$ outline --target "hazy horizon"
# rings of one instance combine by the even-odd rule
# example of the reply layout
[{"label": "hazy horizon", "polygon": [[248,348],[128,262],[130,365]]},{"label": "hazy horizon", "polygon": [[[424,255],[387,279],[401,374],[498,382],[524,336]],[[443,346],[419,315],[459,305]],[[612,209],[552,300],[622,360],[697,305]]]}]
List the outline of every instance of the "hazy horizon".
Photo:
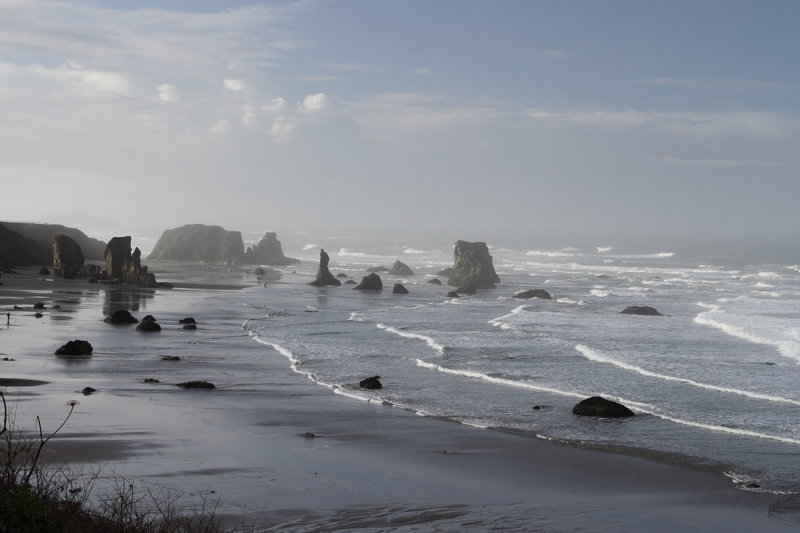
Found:
[{"label": "hazy horizon", "polygon": [[787,2],[713,1],[699,3],[471,1],[399,2],[316,0],[248,3],[100,0],[64,2],[17,0],[0,4],[0,168],[2,219],[59,223],[94,232],[157,238],[163,230],[197,222],[245,232],[275,231],[286,246],[309,234],[392,241],[449,242],[461,239],[540,249],[604,246],[634,247],[655,252],[677,248],[737,251],[769,250],[800,260],[797,212],[800,121],[796,56],[800,4]]}]

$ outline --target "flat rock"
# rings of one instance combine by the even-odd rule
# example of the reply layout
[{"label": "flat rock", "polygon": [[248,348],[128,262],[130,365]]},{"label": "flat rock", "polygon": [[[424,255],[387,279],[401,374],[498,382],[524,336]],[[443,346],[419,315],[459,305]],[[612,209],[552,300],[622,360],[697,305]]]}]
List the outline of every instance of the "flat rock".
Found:
[{"label": "flat rock", "polygon": [[210,382],[204,381],[189,381],[191,382],[178,383],[177,386],[186,389],[206,389],[208,390],[216,388],[214,384]]},{"label": "flat rock", "polygon": [[63,345],[55,351],[55,355],[68,356],[80,356],[91,355],[93,350],[92,346],[88,341],[80,340],[72,340]]},{"label": "flat rock", "polygon": [[525,299],[537,298],[544,299],[552,299],[552,296],[546,290],[540,289],[530,289],[530,290],[518,292],[513,295],[514,298]]},{"label": "flat rock", "polygon": [[131,313],[127,310],[122,309],[114,312],[110,316],[105,319],[105,322],[116,324],[126,324],[137,323],[140,321],[131,315]]}]

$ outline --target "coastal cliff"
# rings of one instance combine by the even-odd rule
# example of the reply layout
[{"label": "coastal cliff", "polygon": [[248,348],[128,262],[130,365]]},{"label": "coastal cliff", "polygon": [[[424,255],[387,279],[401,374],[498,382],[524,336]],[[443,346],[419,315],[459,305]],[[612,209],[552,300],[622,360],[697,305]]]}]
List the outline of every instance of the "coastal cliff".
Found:
[{"label": "coastal cliff", "polygon": [[34,264],[53,264],[52,243],[52,238],[57,235],[65,235],[74,241],[81,249],[86,260],[103,260],[105,251],[106,243],[97,239],[89,237],[82,231],[78,229],[58,224],[47,224],[12,222],[2,222],[8,229],[28,239],[35,241],[43,251],[44,256]]},{"label": "coastal cliff", "polygon": [[237,231],[229,231],[219,226],[210,226],[199,224],[192,224],[164,231],[149,256],[148,260],[156,260],[221,263],[230,264],[239,263],[243,256],[244,246],[241,233]]},{"label": "coastal cliff", "polygon": [[0,266],[27,266],[47,264],[47,251],[35,241],[25,237],[7,227],[3,224],[0,224]]}]

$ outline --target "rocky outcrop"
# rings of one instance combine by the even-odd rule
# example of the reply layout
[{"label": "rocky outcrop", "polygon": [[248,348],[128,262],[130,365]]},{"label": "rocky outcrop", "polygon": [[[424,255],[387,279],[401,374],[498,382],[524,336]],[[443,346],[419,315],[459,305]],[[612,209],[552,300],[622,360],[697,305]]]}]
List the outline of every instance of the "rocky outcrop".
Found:
[{"label": "rocky outcrop", "polygon": [[381,291],[383,287],[381,278],[375,273],[372,273],[368,275],[363,277],[361,283],[354,287],[354,290],[373,291]]},{"label": "rocky outcrop", "polygon": [[223,263],[230,265],[241,263],[244,256],[244,245],[240,231],[228,231],[219,226],[210,226],[199,224],[194,224],[172,229],[165,230],[148,257],[149,260],[196,262]]},{"label": "rocky outcrop", "polygon": [[624,314],[628,314],[650,316],[663,316],[655,308],[648,306],[628,306],[620,313]]},{"label": "rocky outcrop", "polygon": [[548,299],[552,299],[552,296],[546,291],[542,289],[530,289],[530,290],[519,292],[514,294],[513,297],[519,299],[529,299],[533,298]]},{"label": "rocky outcrop", "polygon": [[52,247],[51,242],[54,235],[65,235],[75,241],[82,251],[86,260],[103,260],[106,243],[97,239],[91,238],[78,229],[57,224],[47,224],[4,222],[5,227],[28,239],[35,241],[42,250],[43,256],[42,260],[36,262],[36,264],[53,264]]},{"label": "rocky outcrop", "polygon": [[481,289],[494,288],[496,283],[501,283],[494,269],[492,259],[485,242],[468,242],[459,240],[455,244],[453,274],[448,281],[449,285],[461,287],[472,287]]},{"label": "rocky outcrop", "polygon": [[438,285],[442,285],[442,281],[437,278],[433,278],[427,281],[428,284]]},{"label": "rocky outcrop", "polygon": [[575,405],[572,412],[577,415],[584,416],[589,416],[609,418],[628,417],[634,416],[634,414],[630,409],[623,405],[618,403],[601,397],[595,396],[584,400]]},{"label": "rocky outcrop", "polygon": [[143,287],[154,288],[158,286],[155,276],[148,272],[148,266],[141,266],[141,252],[137,246],[131,254],[131,236],[113,237],[107,245],[105,253],[106,273],[107,278],[113,282],[135,285]]},{"label": "rocky outcrop", "polygon": [[362,388],[375,390],[383,388],[381,382],[379,381],[380,377],[378,376],[372,376],[374,377],[367,378],[359,382],[359,386]]},{"label": "rocky outcrop", "polygon": [[115,311],[103,321],[114,324],[130,324],[139,322],[129,311],[124,309],[120,309]]},{"label": "rocky outcrop", "polygon": [[91,355],[93,351],[92,345],[87,341],[75,339],[77,340],[69,341],[55,351],[55,355],[66,356],[82,356]]},{"label": "rocky outcrop", "polygon": [[329,255],[321,248],[320,255],[320,262],[315,280],[309,283],[309,285],[321,287],[324,286],[340,286],[341,282],[335,277],[331,273],[328,267],[329,261]]},{"label": "rocky outcrop", "polygon": [[244,261],[248,264],[264,264],[274,266],[286,266],[292,264],[300,263],[299,259],[289,258],[284,255],[281,244],[274,232],[267,232],[259,243],[251,248],[248,248],[244,255]]},{"label": "rocky outcrop", "polygon": [[436,275],[446,277],[448,278],[453,276],[455,272],[454,268],[452,267],[447,267],[438,271]]},{"label": "rocky outcrop", "polygon": [[415,274],[410,267],[397,259],[389,271],[389,275],[400,276],[411,276]]},{"label": "rocky outcrop", "polygon": [[396,283],[393,288],[393,294],[408,294],[409,292],[402,284],[398,283]]},{"label": "rocky outcrop", "polygon": [[11,266],[29,266],[45,264],[49,264],[48,255],[43,247],[37,242],[31,239],[27,238],[2,224],[0,224],[0,271]]},{"label": "rocky outcrop", "polygon": [[53,236],[51,243],[53,258],[54,275],[63,277],[68,279],[72,279],[79,276],[84,265],[84,255],[79,245],[71,238],[62,234]]}]

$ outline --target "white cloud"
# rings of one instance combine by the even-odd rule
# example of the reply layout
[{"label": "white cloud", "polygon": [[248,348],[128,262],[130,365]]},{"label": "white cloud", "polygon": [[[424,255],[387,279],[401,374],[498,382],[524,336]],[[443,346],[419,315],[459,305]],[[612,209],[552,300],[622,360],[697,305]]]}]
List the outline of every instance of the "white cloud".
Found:
[{"label": "white cloud", "polygon": [[243,107],[241,124],[247,127],[254,127],[258,124],[258,119],[255,107],[251,105],[246,105]]},{"label": "white cloud", "polygon": [[167,83],[163,83],[156,87],[157,91],[158,99],[162,101],[169,102],[179,102],[182,100],[182,96],[180,92],[177,87],[171,84]]},{"label": "white cloud", "polygon": [[434,74],[434,72],[431,68],[423,67],[419,67],[414,70],[414,74],[417,76],[429,76]]},{"label": "white cloud", "polygon": [[270,129],[270,133],[274,141],[278,144],[282,144],[290,139],[296,127],[294,120],[282,117],[274,121]]},{"label": "white cloud", "polygon": [[329,99],[325,93],[309,94],[299,106],[299,109],[304,112],[312,112],[319,111],[327,107]]},{"label": "white cloud", "polygon": [[226,119],[218,119],[211,124],[208,129],[209,133],[222,134],[228,132],[229,128],[229,121]]},{"label": "white cloud", "polygon": [[223,84],[224,88],[230,91],[234,92],[238,92],[244,90],[245,86],[244,82],[242,80],[230,78],[225,78]]},{"label": "white cloud", "polygon": [[285,98],[280,97],[276,97],[271,100],[269,104],[264,104],[262,107],[263,110],[270,113],[279,113],[284,111],[288,108],[288,104]]}]

